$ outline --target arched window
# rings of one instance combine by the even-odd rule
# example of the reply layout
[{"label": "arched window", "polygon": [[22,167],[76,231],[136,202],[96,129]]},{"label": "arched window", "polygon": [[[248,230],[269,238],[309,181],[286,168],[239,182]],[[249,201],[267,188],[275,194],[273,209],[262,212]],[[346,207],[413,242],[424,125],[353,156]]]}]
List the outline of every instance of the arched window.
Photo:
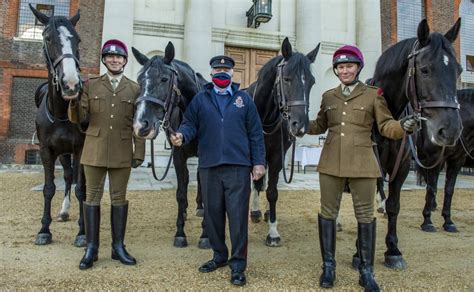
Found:
[{"label": "arched window", "polygon": [[397,37],[398,41],[409,38],[415,37],[417,33],[417,28],[419,23],[425,16],[425,10],[422,0],[413,1],[415,0],[397,0]]},{"label": "arched window", "polygon": [[462,19],[460,33],[460,62],[463,68],[463,72],[461,76],[461,82],[466,83],[474,83],[474,36],[472,32],[472,27],[474,27],[474,3],[470,0],[463,0],[459,7],[459,15]]},{"label": "arched window", "polygon": [[42,13],[48,16],[69,16],[70,2],[69,0],[20,0],[17,31],[17,36],[21,38],[32,39],[42,39],[43,25],[38,21],[36,19],[29,7],[28,4],[30,4],[36,9]]}]

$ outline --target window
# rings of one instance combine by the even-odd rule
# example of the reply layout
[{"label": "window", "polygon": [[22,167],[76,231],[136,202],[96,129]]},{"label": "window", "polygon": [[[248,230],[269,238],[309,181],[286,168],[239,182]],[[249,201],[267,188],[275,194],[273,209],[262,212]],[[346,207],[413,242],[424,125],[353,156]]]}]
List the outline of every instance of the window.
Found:
[{"label": "window", "polygon": [[474,71],[474,56],[470,55],[466,55],[466,67],[465,67],[467,71]]},{"label": "window", "polygon": [[459,15],[462,19],[460,33],[460,56],[461,64],[464,70],[461,75],[461,81],[465,83],[469,83],[472,85],[474,82],[474,37],[472,33],[472,28],[474,24],[474,7],[473,3],[469,0],[463,0],[460,4],[459,11]]},{"label": "window", "polygon": [[42,39],[43,26],[35,17],[31,11],[28,5],[31,3],[34,8],[48,16],[69,16],[70,0],[20,0],[20,4],[18,21],[17,32],[17,36],[21,38],[30,39]]},{"label": "window", "polygon": [[424,6],[421,0],[416,1],[410,0],[397,0],[397,37],[398,41],[409,38],[416,37],[418,25],[421,20],[425,17]]}]

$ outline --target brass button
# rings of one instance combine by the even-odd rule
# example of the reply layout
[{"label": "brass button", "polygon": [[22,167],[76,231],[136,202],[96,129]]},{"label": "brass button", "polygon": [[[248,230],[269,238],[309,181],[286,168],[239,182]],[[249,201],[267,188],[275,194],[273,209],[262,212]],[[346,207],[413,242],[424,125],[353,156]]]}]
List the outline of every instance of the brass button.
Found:
[{"label": "brass button", "polygon": [[109,127],[112,131],[113,127],[112,126]]},{"label": "brass button", "polygon": [[96,99],[98,99],[98,96],[93,97]]},{"label": "brass button", "polygon": [[346,112],[342,112],[343,115],[346,115]]},{"label": "brass button", "polygon": [[345,124],[345,122],[342,122],[341,125],[344,126]]},{"label": "brass button", "polygon": [[114,107],[114,104],[111,104],[112,107]]},{"label": "brass button", "polygon": [[345,102],[343,103],[346,105],[349,103]]},{"label": "brass button", "polygon": [[342,133],[341,132],[341,136],[344,136],[346,134]]},{"label": "brass button", "polygon": [[361,110],[365,109],[363,108],[365,107],[361,107]]},{"label": "brass button", "polygon": [[128,103],[131,103],[131,100],[128,100]]},{"label": "brass button", "polygon": [[113,95],[114,96],[116,96],[115,92]]},{"label": "brass button", "polygon": [[113,113],[111,116],[110,114],[110,118],[114,118],[114,117]]}]

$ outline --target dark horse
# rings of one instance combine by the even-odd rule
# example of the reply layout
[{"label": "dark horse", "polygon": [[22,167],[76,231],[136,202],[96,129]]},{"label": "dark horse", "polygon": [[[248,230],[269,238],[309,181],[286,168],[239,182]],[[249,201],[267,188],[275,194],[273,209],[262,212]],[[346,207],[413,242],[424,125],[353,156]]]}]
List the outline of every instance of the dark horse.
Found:
[{"label": "dark horse", "polygon": [[[79,12],[70,19],[60,16],[49,17],[33,8],[30,3],[30,8],[38,20],[44,25],[43,38],[43,48],[48,70],[48,82],[41,85],[36,91],[35,100],[38,109],[35,121],[37,134],[40,144],[40,154],[44,168],[45,182],[43,190],[44,200],[44,208],[42,221],[42,227],[37,236],[35,244],[40,245],[49,244],[53,238],[49,227],[52,220],[51,215],[51,202],[55,192],[54,176],[55,162],[58,157],[64,169],[64,177],[66,185],[66,194],[69,198],[70,189],[73,179],[73,173],[77,174],[75,193],[79,203],[80,216],[78,221],[79,231],[74,242],[75,246],[86,246],[83,216],[83,202],[85,198],[85,182],[83,170],[79,163],[85,137],[79,130],[78,126],[69,122],[67,113],[69,100],[77,98],[80,94],[82,86],[79,73],[79,54],[78,47],[80,39],[74,27],[80,18]],[[71,167],[71,154],[75,155],[72,169]]]},{"label": "dark horse", "polygon": [[[247,90],[254,100],[263,125],[266,154],[266,161],[268,168],[268,186],[266,190],[266,194],[269,205],[269,231],[265,241],[267,246],[281,246],[281,239],[277,229],[276,204],[278,197],[278,191],[277,186],[279,178],[279,174],[282,169],[284,156],[291,145],[295,143],[296,137],[301,137],[307,132],[309,121],[308,115],[309,107],[310,91],[315,82],[309,66],[314,62],[319,50],[319,43],[316,48],[306,55],[298,52],[294,52],[288,38],[284,38],[281,49],[282,55],[277,56],[268,61],[259,72],[256,82],[252,83]],[[255,208],[259,203],[253,203],[251,214],[252,221],[258,222],[262,212]],[[263,190],[263,178],[256,182],[255,187],[258,193]],[[259,198],[257,193],[254,199]]]},{"label": "dark horse", "polygon": [[[418,26],[417,37],[401,41],[388,49],[382,54],[377,63],[373,79],[376,86],[382,88],[389,108],[395,119],[401,118],[408,103],[415,111],[415,115],[424,119],[423,128],[432,142],[439,146],[453,146],[460,135],[462,127],[456,95],[456,81],[462,70],[456,59],[452,44],[459,34],[460,18],[453,27],[444,35],[437,33],[430,33],[428,24],[426,20],[422,20]],[[395,168],[398,149],[404,149],[405,154],[409,152],[407,144],[402,142],[383,138],[378,134],[376,139],[384,173],[390,174],[389,195],[386,204],[388,219],[388,228],[386,239],[385,265],[390,268],[397,269],[406,269],[406,264],[398,247],[398,238],[396,230],[397,220],[400,209],[400,191],[409,171],[410,155],[401,155],[399,167]]]},{"label": "dark horse", "polygon": [[[134,121],[134,130],[136,135],[148,139],[153,139],[158,135],[160,126],[164,128],[169,142],[169,134],[178,129],[183,119],[184,112],[192,99],[207,81],[187,64],[174,58],[175,52],[173,44],[169,42],[166,48],[164,57],[155,56],[150,59],[134,48],[131,48],[136,59],[143,67],[139,72],[138,81],[141,88],[141,92],[136,102],[137,106]],[[184,231],[186,212],[188,205],[187,194],[189,179],[189,172],[187,166],[188,158],[197,156],[197,139],[182,147],[173,148],[172,156],[178,184],[176,198],[178,203],[177,228],[174,241],[174,247],[187,247],[186,235]],[[200,248],[209,248],[209,242],[204,228],[198,244]],[[197,198],[198,210],[203,208],[200,186],[198,178]],[[204,219],[201,225],[204,227]]]},{"label": "dark horse", "polygon": [[416,139],[418,157],[422,166],[417,165],[417,174],[422,176],[426,183],[426,192],[425,205],[423,211],[424,220],[421,226],[422,230],[428,232],[436,232],[436,228],[431,221],[431,213],[436,207],[436,198],[438,178],[440,172],[446,165],[446,175],[444,193],[444,202],[442,212],[445,221],[443,225],[444,230],[448,232],[459,232],[451,217],[451,206],[456,180],[461,169],[468,162],[472,163],[472,159],[468,160],[468,156],[472,158],[471,154],[474,149],[474,89],[457,90],[458,100],[461,106],[460,112],[463,128],[462,133],[455,146],[444,148],[432,142],[429,137],[425,125],[417,134],[417,141]]}]

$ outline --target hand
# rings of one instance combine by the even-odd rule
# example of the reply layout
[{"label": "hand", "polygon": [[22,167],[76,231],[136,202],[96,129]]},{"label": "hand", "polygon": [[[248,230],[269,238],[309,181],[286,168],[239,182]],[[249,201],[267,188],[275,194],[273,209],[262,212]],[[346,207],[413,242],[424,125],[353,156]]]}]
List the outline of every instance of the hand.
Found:
[{"label": "hand", "polygon": [[144,160],[138,159],[132,159],[132,167],[135,168],[140,167],[138,166],[142,165],[143,161]]},{"label": "hand", "polygon": [[263,177],[265,173],[265,169],[264,165],[255,165],[252,170],[251,176],[254,181],[258,180]]},{"label": "hand", "polygon": [[413,115],[408,115],[400,120],[400,124],[403,130],[409,133],[412,133],[415,129],[417,125],[417,121]]},{"label": "hand", "polygon": [[182,145],[183,141],[183,135],[181,133],[177,132],[174,134],[170,134],[170,138],[171,142],[174,146],[178,146],[178,147]]}]

